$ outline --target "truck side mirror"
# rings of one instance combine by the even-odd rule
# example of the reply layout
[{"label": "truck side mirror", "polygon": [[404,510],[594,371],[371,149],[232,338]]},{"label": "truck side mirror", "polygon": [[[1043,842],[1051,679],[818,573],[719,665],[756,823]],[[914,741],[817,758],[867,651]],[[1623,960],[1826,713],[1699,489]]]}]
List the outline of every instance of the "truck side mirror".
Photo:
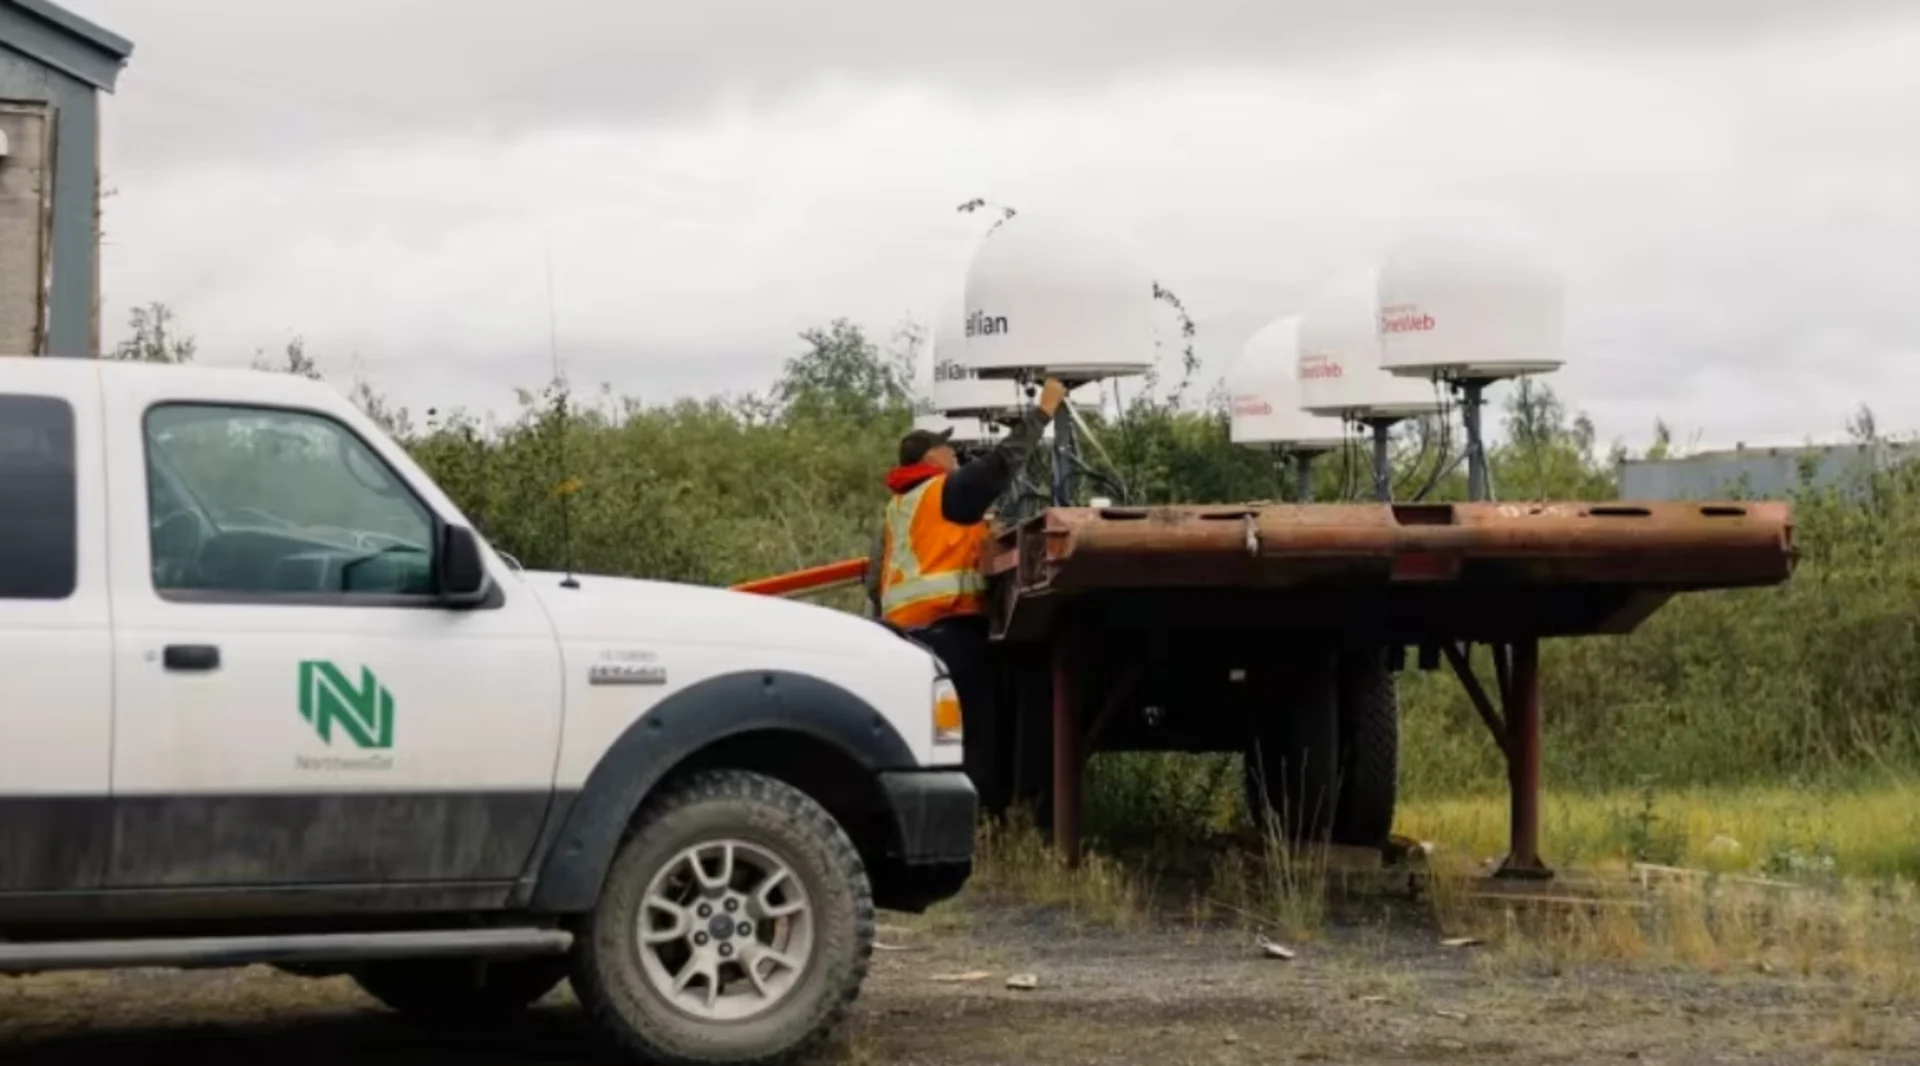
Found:
[{"label": "truck side mirror", "polygon": [[454,606],[469,606],[483,601],[490,590],[490,579],[485,567],[477,538],[472,530],[463,526],[447,525],[442,528],[436,571],[438,576],[438,594],[442,601]]}]

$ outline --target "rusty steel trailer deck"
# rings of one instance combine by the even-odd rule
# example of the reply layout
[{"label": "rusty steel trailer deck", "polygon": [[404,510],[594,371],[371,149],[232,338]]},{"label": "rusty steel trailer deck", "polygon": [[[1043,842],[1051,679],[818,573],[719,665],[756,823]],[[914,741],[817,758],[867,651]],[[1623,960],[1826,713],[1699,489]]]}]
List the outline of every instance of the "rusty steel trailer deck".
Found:
[{"label": "rusty steel trailer deck", "polygon": [[[1391,677],[1411,651],[1421,669],[1452,668],[1506,760],[1511,798],[1511,846],[1500,871],[1509,876],[1550,877],[1538,848],[1540,768],[1539,642],[1542,638],[1630,632],[1675,593],[1780,584],[1794,563],[1791,508],[1782,502],[1287,504],[1052,509],[997,532],[982,563],[991,586],[991,625],[1002,683],[994,722],[968,722],[968,763],[990,811],[1020,800],[1049,811],[1055,843],[1070,856],[1078,855],[1085,760],[1095,750],[1248,750],[1245,738],[1267,736],[1266,750],[1341,752],[1334,776],[1350,770],[1361,794],[1329,816],[1352,843],[1385,843],[1397,755],[1397,704]],[[811,579],[791,575],[741,587],[787,595],[802,593]],[[1471,666],[1473,644],[1488,644],[1495,672],[1489,686]],[[851,560],[813,571],[838,586],[860,567]],[[1374,733],[1354,736],[1356,722]]]},{"label": "rusty steel trailer deck", "polygon": [[1054,612],[1077,597],[1122,591],[1167,606],[1209,607],[1188,622],[1249,621],[1231,610],[1250,601],[1263,608],[1262,624],[1287,624],[1288,616],[1263,615],[1279,603],[1313,609],[1289,617],[1323,627],[1332,618],[1366,623],[1392,641],[1486,640],[1626,632],[1678,591],[1776,584],[1789,577],[1792,557],[1790,506],[1770,503],[1295,504],[1140,508],[1054,508],[996,535],[982,568],[994,582],[994,631],[1004,639],[1023,640],[1048,632]]}]

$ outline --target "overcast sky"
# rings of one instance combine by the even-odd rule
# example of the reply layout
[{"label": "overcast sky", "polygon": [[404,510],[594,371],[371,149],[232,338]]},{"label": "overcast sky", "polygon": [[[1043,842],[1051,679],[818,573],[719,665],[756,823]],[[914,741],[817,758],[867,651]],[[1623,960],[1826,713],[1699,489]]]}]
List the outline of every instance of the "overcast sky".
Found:
[{"label": "overcast sky", "polygon": [[1403,226],[1466,217],[1530,229],[1549,243],[1569,282],[1569,366],[1553,385],[1609,437],[1643,445],[1658,415],[1703,445],[1835,439],[1863,400],[1895,431],[1920,427],[1920,3],[1834,0],[1045,0],[615,3],[598,0],[65,0],[72,9],[134,40],[136,51],[106,112],[106,317],[114,338],[130,304],[165,300],[201,340],[204,360],[241,363],[299,333],[336,377],[359,371],[406,404],[503,408],[547,374],[546,254],[552,242],[559,344],[570,378],[650,399],[765,387],[806,328],[844,314],[882,336],[956,290],[984,220],[954,211],[969,197],[1090,214],[1132,241],[1195,315],[1210,380],[1258,326],[1299,306],[1327,275],[1370,261]]}]

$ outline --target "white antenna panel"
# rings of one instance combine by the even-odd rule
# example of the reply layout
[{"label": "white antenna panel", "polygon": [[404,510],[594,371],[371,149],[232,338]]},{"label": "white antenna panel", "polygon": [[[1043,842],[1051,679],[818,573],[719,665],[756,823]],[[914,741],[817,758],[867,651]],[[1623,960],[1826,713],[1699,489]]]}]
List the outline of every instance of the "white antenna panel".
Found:
[{"label": "white antenna panel", "polygon": [[966,376],[939,376],[959,371],[964,375],[964,369],[953,363],[942,363],[936,370],[936,379],[931,392],[934,409],[949,416],[997,419],[1022,401],[1016,384],[1004,379],[985,379]]},{"label": "white antenna panel", "polygon": [[981,418],[1006,407],[1013,401],[1016,385],[1006,380],[984,380],[976,378],[964,360],[966,341],[960,300],[942,301],[942,308],[932,340],[932,377],[928,407],[931,411],[958,418]]},{"label": "white antenna panel", "polygon": [[1156,324],[1152,277],[1117,244],[1063,223],[1022,213],[1002,223],[984,238],[969,269],[965,287],[963,361],[981,377],[1053,376],[1070,385],[1148,372],[1154,364]]},{"label": "white antenna panel", "polygon": [[964,313],[959,298],[948,298],[938,302],[939,309],[928,346],[931,357],[934,382],[943,377],[943,364],[958,364],[965,370],[965,355]]},{"label": "white antenna panel", "polygon": [[1378,295],[1383,367],[1399,376],[1450,379],[1495,379],[1558,370],[1564,363],[1563,339],[1564,287],[1558,274],[1517,247],[1484,237],[1470,240],[1425,240],[1405,244],[1388,259],[1380,271]]},{"label": "white antenna panel", "polygon": [[964,338],[954,344],[952,337],[942,337],[934,349],[933,382],[929,393],[933,411],[957,417],[983,417],[1006,408],[1017,399],[1017,384],[1004,379],[978,379],[959,357],[964,348]]},{"label": "white antenna panel", "polygon": [[[935,365],[935,377],[930,393],[929,410],[958,418],[975,418],[998,423],[1010,423],[1019,419],[1024,411],[1035,403],[1019,384],[1006,378],[982,378],[966,376],[966,369],[953,362],[940,361]],[[1102,403],[1096,383],[1069,392],[1069,400],[1083,416],[1099,412]]]},{"label": "white antenna panel", "polygon": [[[992,409],[981,412],[979,416],[989,422],[1009,426],[1018,422],[1037,401],[1037,393],[1029,398],[1026,390],[1005,379],[981,379],[983,383],[1005,385],[1009,390],[1000,397],[1002,402]],[[1102,406],[1097,384],[1069,390],[1068,401],[1083,419],[1099,415]]]},{"label": "white antenna panel", "polygon": [[1443,402],[1430,382],[1388,374],[1383,368],[1376,299],[1378,273],[1370,269],[1338,277],[1315,294],[1298,324],[1300,406],[1314,414],[1353,420],[1418,417],[1443,410]]},{"label": "white antenna panel", "polygon": [[1287,445],[1303,451],[1337,449],[1344,443],[1343,426],[1336,420],[1312,415],[1300,408],[1300,384],[1297,378],[1299,318],[1283,317],[1255,332],[1243,346],[1240,355],[1225,376],[1231,405],[1230,438],[1233,443],[1247,445]]},{"label": "white antenna panel", "polygon": [[940,432],[950,427],[954,430],[949,439],[951,443],[959,445],[985,444],[989,439],[987,428],[978,418],[950,418],[935,414],[916,417],[913,424],[914,429]]}]

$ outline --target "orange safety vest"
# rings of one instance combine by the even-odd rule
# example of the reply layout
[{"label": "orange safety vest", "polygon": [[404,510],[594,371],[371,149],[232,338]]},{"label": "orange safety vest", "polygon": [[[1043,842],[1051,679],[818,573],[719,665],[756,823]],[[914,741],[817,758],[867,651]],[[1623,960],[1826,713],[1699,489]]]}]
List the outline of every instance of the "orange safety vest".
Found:
[{"label": "orange safety vest", "polygon": [[940,504],[945,475],[938,475],[891,499],[886,506],[880,581],[881,616],[889,623],[903,629],[917,629],[949,617],[982,614],[986,611],[986,582],[979,568],[989,530],[988,523],[957,524],[942,517]]}]

